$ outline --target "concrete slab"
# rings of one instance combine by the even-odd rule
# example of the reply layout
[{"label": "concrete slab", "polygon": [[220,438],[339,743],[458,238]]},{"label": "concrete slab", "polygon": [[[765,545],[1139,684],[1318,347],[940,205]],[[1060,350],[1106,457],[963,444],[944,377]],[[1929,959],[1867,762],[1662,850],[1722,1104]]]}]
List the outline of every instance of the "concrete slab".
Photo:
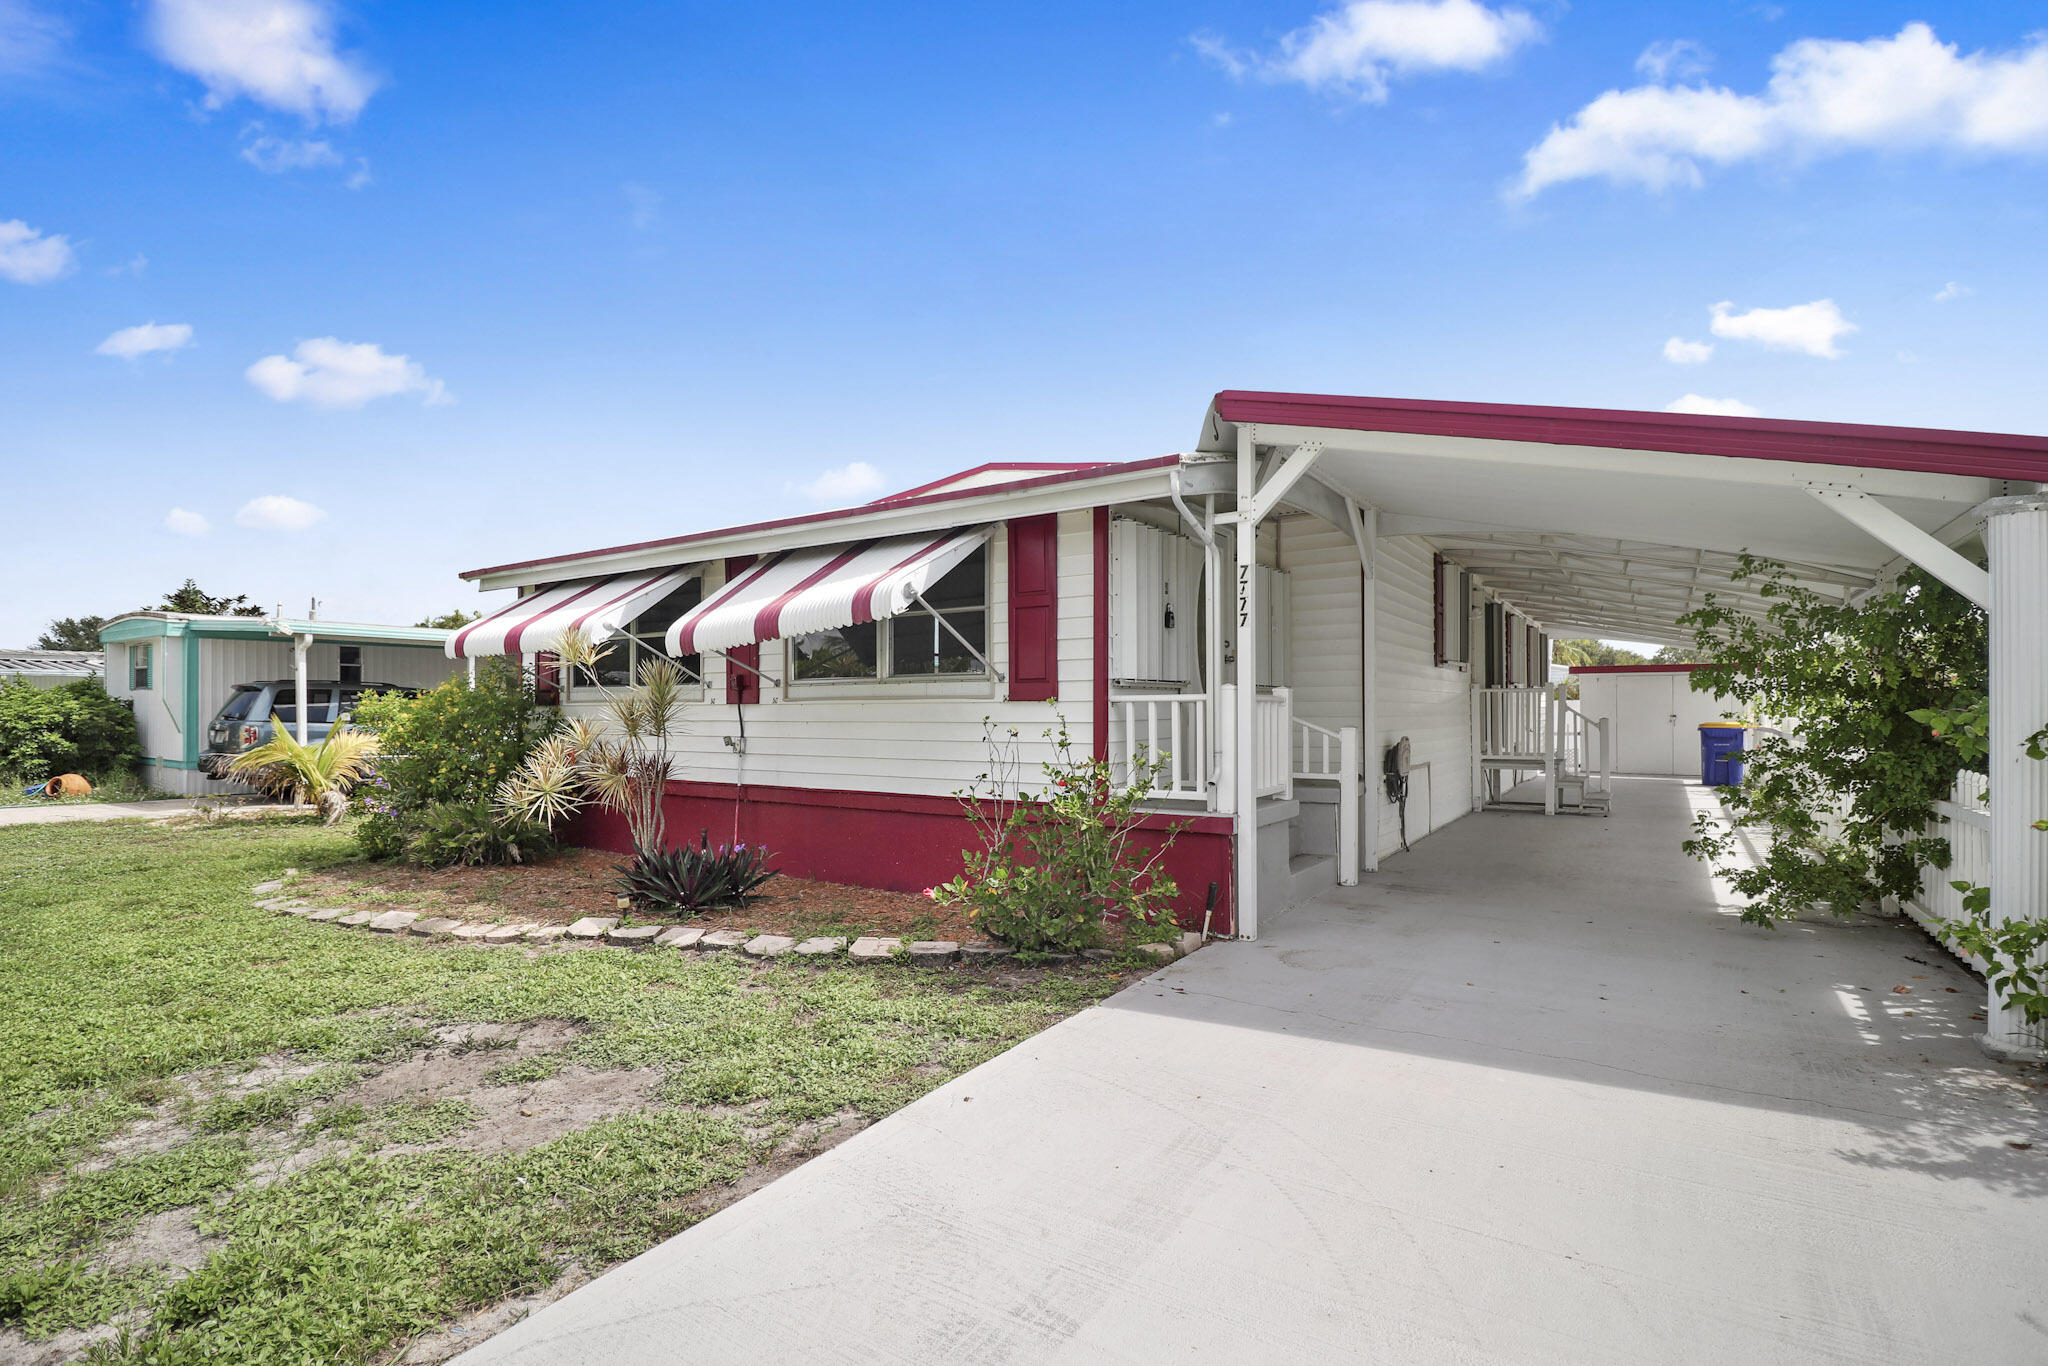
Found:
[{"label": "concrete slab", "polygon": [[1704,791],[1675,781],[1622,781],[1611,820],[1490,813],[1457,821],[1364,881],[1273,920],[1260,942],[1214,944],[998,1057],[463,1356],[465,1366],[570,1361],[1380,1361],[1414,1363],[2022,1362],[2048,1355],[2037,1247],[2048,1218],[2048,1137],[2040,1075],[1986,1061],[1972,1042],[1983,989],[1911,926],[1877,920],[1751,929],[1731,898],[1675,847]]}]

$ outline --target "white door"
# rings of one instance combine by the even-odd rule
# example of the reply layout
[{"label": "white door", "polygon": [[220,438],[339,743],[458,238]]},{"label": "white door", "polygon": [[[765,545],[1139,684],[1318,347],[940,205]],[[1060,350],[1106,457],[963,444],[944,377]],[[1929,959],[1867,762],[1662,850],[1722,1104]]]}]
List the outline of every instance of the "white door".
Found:
[{"label": "white door", "polygon": [[1679,766],[1677,689],[1680,681],[1671,675],[1645,674],[1619,674],[1614,676],[1616,751],[1615,767],[1618,772],[1637,774],[1674,775],[1686,770]]}]

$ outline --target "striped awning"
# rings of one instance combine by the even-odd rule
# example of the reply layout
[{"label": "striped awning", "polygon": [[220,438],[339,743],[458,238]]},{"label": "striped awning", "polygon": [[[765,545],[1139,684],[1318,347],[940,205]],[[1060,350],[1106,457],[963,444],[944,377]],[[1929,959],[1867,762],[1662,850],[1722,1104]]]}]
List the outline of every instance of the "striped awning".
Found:
[{"label": "striped awning", "polygon": [[890,618],[904,611],[932,585],[989,540],[989,527],[971,528],[811,548],[764,557],[680,619],[670,629],[665,642],[672,655],[717,651]]},{"label": "striped awning", "polygon": [[555,584],[520,598],[504,608],[453,633],[445,647],[450,658],[468,658],[552,651],[572,628],[594,641],[606,640],[643,611],[700,574],[702,565],[687,565]]}]

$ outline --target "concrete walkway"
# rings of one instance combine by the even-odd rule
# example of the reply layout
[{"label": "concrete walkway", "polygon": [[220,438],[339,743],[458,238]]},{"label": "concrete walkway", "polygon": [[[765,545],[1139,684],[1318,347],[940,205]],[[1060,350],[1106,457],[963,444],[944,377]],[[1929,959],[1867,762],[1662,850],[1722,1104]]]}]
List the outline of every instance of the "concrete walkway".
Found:
[{"label": "concrete walkway", "polygon": [[125,802],[95,802],[78,800],[44,804],[0,807],[0,827],[21,825],[144,818],[156,819],[192,810],[199,804],[199,799],[178,798]]},{"label": "concrete walkway", "polygon": [[460,1358],[486,1363],[1380,1361],[1394,1363],[2037,1363],[2048,1359],[2048,1137],[2040,1075],[1987,1062],[1971,1043],[1983,989],[1912,928],[1892,921],[1750,929],[1676,844],[1703,790],[1676,781],[1624,781],[1611,820],[1490,813],[1456,822],[1372,878],[1284,916],[1259,943],[1215,945],[1014,1049]]}]

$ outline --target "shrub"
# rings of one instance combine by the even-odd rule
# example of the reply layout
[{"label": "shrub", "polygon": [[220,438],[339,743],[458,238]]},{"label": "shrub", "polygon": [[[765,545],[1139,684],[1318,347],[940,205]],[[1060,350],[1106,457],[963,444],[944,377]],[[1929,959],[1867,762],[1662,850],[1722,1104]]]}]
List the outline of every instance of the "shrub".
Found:
[{"label": "shrub", "polygon": [[1001,736],[987,727],[992,766],[973,787],[958,794],[981,841],[981,848],[963,851],[964,873],[926,892],[937,903],[962,906],[969,921],[989,936],[1024,952],[1076,952],[1099,944],[1105,920],[1122,920],[1131,939],[1164,938],[1175,930],[1170,907],[1179,890],[1160,865],[1174,834],[1149,853],[1131,840],[1142,819],[1137,809],[1164,762],[1142,757],[1122,782],[1107,762],[1077,755],[1063,719],[1043,734],[1053,743],[1054,757],[1040,766],[1046,783],[1043,799],[1036,799],[1017,784],[1016,730]]},{"label": "shrub", "polygon": [[329,824],[337,822],[346,809],[346,796],[373,764],[379,746],[376,735],[339,726],[332,727],[317,745],[299,743],[288,726],[272,714],[272,738],[259,747],[240,754],[229,764],[228,773],[244,778],[259,789],[303,803],[317,803],[327,814]]},{"label": "shrub", "polygon": [[543,825],[496,811],[489,802],[439,802],[417,813],[403,836],[402,848],[405,861],[421,867],[466,866],[523,862],[552,854],[558,846],[551,832]]},{"label": "shrub", "polygon": [[[401,856],[430,863],[518,861],[553,849],[553,842],[530,821],[467,819],[467,834],[457,837],[465,822],[441,807],[475,808],[563,723],[555,710],[534,702],[516,665],[492,660],[479,669],[475,685],[460,676],[416,697],[385,693],[364,698],[353,716],[355,727],[375,733],[382,751],[373,774],[356,789],[357,839],[366,856],[381,859]],[[450,844],[488,855],[469,858],[449,853]],[[434,812],[432,834],[423,829],[429,813]]]},{"label": "shrub", "polygon": [[89,679],[43,690],[16,678],[0,684],[0,773],[18,774],[25,782],[72,770],[95,779],[132,772],[142,757],[133,710],[126,702],[108,695],[99,680]]},{"label": "shrub", "polygon": [[700,833],[700,845],[639,851],[630,863],[621,865],[620,888],[637,903],[690,915],[703,910],[744,904],[758,894],[759,888],[777,874],[767,867],[769,851],[744,845],[711,847],[707,831]]}]

